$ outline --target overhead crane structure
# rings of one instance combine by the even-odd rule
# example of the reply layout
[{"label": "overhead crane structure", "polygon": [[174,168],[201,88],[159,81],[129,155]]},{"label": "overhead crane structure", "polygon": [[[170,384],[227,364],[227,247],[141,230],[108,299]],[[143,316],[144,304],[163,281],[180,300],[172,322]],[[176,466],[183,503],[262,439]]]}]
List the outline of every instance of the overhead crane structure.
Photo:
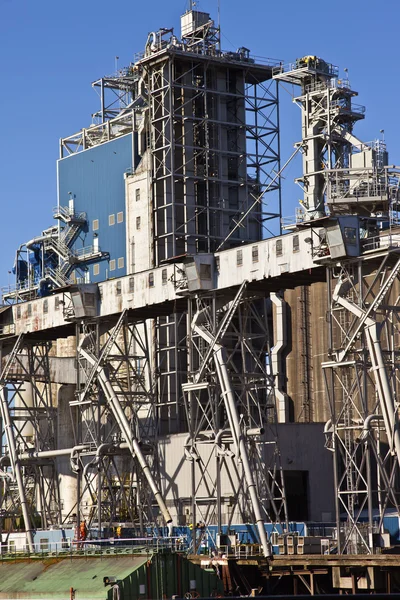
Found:
[{"label": "overhead crane structure", "polygon": [[[93,83],[101,98],[94,125],[60,141],[61,162],[127,138],[131,147],[131,167],[124,170],[126,232],[125,274],[89,282],[93,260],[116,261],[104,237],[100,251],[96,224],[88,257],[71,242],[64,256],[56,252],[79,213],[76,238],[90,230],[90,217],[76,210],[72,194],[67,208],[57,208],[68,222],[62,233],[47,229],[35,242],[39,282],[20,258],[16,288],[7,290],[0,315],[2,368],[0,401],[4,443],[1,462],[3,528],[12,528],[21,517],[32,549],[34,528],[77,523],[84,517],[100,536],[117,522],[128,522],[143,534],[150,527],[203,523],[221,533],[233,523],[255,524],[264,556],[272,554],[264,522],[282,532],[290,521],[279,441],[279,424],[292,420],[286,385],[286,291],[300,286],[325,285],[329,358],[322,365],[326,385],[323,399],[331,416],[325,425],[326,445],[333,455],[338,552],[374,552],[387,510],[398,510],[397,489],[400,443],[398,437],[398,349],[400,232],[397,228],[400,170],[389,166],[384,142],[363,143],[354,136],[353,127],[366,111],[353,103],[355,93],[347,80],[339,80],[337,68],[312,55],[290,64],[254,59],[245,47],[232,54],[220,49],[219,32],[208,14],[192,10],[183,15],[181,40],[167,28],[150,34],[143,53],[129,67]],[[279,151],[278,87],[281,81],[299,85],[300,95],[294,99],[302,114],[302,138],[292,155],[302,154],[303,174],[297,181],[305,194],[295,220],[281,233],[281,169]],[[306,309],[299,325],[305,357],[309,341]],[[311,384],[301,409],[306,421],[313,417]],[[68,274],[61,282],[53,273]],[[193,546],[200,544],[194,529]],[[263,239],[271,229],[275,237]]]}]

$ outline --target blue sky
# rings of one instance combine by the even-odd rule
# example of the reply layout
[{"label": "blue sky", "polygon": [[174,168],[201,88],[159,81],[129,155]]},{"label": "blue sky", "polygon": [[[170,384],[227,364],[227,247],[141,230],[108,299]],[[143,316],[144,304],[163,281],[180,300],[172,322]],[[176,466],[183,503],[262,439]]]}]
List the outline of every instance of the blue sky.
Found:
[{"label": "blue sky", "polygon": [[[56,167],[59,139],[91,124],[90,116],[98,107],[97,95],[90,89],[92,81],[115,70],[115,56],[119,56],[119,67],[130,63],[134,53],[143,50],[148,32],[161,27],[174,27],[179,35],[179,18],[188,5],[184,0],[154,0],[150,2],[122,0],[114,4],[103,0],[70,0],[66,2],[51,0],[0,0],[0,69],[2,80],[0,99],[0,176],[2,192],[0,230],[0,286],[7,285],[8,271],[13,266],[16,247],[52,224],[52,209],[56,204]],[[400,163],[398,100],[400,91],[398,37],[400,6],[398,0],[335,2],[286,0],[278,2],[266,0],[221,0],[222,48],[232,50],[245,45],[255,55],[290,61],[307,54],[315,54],[349,71],[350,84],[361,94],[356,102],[367,105],[367,117],[355,130],[356,135],[366,141],[380,137],[379,129],[384,129],[392,163]],[[281,93],[282,161],[291,155],[293,144],[300,136],[300,110],[291,103],[290,89]],[[299,173],[296,163],[285,172],[284,215],[292,215],[300,192],[293,180]],[[217,0],[200,0],[198,9],[217,14]]]}]

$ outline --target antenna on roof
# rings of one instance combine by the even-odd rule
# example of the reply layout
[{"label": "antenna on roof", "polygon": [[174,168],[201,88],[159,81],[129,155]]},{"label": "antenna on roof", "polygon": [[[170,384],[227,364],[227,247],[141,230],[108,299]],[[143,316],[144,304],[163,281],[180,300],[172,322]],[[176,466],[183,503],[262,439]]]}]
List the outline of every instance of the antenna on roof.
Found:
[{"label": "antenna on roof", "polygon": [[220,45],[221,35],[221,30],[220,13],[221,1],[219,0],[217,0],[217,25],[219,40],[219,51],[221,48],[221,43]]}]

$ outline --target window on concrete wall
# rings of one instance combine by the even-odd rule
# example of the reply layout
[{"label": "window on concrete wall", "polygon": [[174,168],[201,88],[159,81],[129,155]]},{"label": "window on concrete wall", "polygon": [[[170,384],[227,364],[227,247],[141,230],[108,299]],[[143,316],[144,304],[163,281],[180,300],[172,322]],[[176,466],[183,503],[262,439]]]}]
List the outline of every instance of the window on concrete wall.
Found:
[{"label": "window on concrete wall", "polygon": [[28,317],[32,315],[32,306],[33,305],[29,304],[28,303],[27,312]]},{"label": "window on concrete wall", "polygon": [[152,272],[150,273],[149,274],[148,279],[149,287],[154,287],[154,273]]},{"label": "window on concrete wall", "polygon": [[99,228],[99,221],[98,219],[94,219],[92,223],[92,227],[93,231],[97,231]]},{"label": "window on concrete wall", "polygon": [[118,281],[116,284],[116,295],[121,295],[122,289],[122,285],[121,281]]},{"label": "window on concrete wall", "polygon": [[163,269],[162,272],[162,285],[166,285],[167,283],[167,269]]},{"label": "window on concrete wall", "polygon": [[110,214],[109,217],[109,226],[111,226],[115,225],[115,214]]},{"label": "window on concrete wall", "polygon": [[139,230],[141,225],[141,217],[139,216],[137,217],[136,218],[136,229]]},{"label": "window on concrete wall", "polygon": [[282,256],[283,252],[283,240],[280,239],[276,241],[276,256]]},{"label": "window on concrete wall", "polygon": [[132,293],[134,292],[134,279],[133,277],[129,279],[129,292]]},{"label": "window on concrete wall", "polygon": [[100,272],[100,265],[98,264],[94,264],[93,267],[93,274],[94,276],[98,276]]},{"label": "window on concrete wall", "polygon": [[259,258],[258,247],[259,246],[253,246],[252,249],[252,261],[253,263],[257,263]]},{"label": "window on concrete wall", "polygon": [[237,250],[236,258],[237,266],[242,266],[243,262],[243,251],[241,250]]},{"label": "window on concrete wall", "polygon": [[135,197],[136,201],[139,201],[140,199],[140,190],[138,187],[135,191]]},{"label": "window on concrete wall", "polygon": [[293,252],[298,252],[299,250],[299,237],[298,235],[294,235],[293,238]]},{"label": "window on concrete wall", "polygon": [[117,223],[122,223],[123,221],[123,213],[122,211],[117,213]]},{"label": "window on concrete wall", "polygon": [[120,269],[124,268],[124,257],[120,257],[119,259],[118,257],[118,269]]},{"label": "window on concrete wall", "polygon": [[16,318],[19,319],[21,318],[21,306],[17,306],[16,313]]},{"label": "window on concrete wall", "polygon": [[44,299],[43,304],[43,313],[46,314],[48,313],[48,299]]},{"label": "window on concrete wall", "polygon": [[56,311],[59,310],[59,305],[60,301],[59,297],[55,297],[55,303],[54,307]]},{"label": "window on concrete wall", "polygon": [[109,265],[110,271],[114,271],[116,268],[116,263],[115,259],[111,259]]}]

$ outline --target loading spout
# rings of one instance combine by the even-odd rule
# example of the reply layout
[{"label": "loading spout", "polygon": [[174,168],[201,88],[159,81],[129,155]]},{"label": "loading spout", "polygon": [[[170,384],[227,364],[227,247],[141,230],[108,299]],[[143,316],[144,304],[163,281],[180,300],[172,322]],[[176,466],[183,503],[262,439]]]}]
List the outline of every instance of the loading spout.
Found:
[{"label": "loading spout", "polygon": [[210,345],[213,345],[213,354],[217,374],[220,384],[225,407],[234,440],[235,452],[237,458],[241,460],[254,513],[263,553],[265,557],[270,558],[272,555],[271,549],[264,526],[264,520],[262,514],[261,507],[248,455],[245,440],[245,436],[241,429],[239,415],[237,409],[235,396],[232,387],[226,363],[226,351],[220,344],[216,343],[213,337],[208,330],[197,324],[197,319],[201,313],[197,313],[194,318],[192,325],[193,330]]},{"label": "loading spout", "polygon": [[[103,367],[100,364],[97,368],[97,374],[98,380],[113,414],[127,443],[133,457],[137,459],[139,463],[156,500],[164,519],[167,524],[172,522],[172,518],[161,494],[158,488],[148,465],[140,447],[139,442],[131,430],[129,423]],[[79,350],[81,354],[91,365],[96,365],[96,358],[81,346]]]}]

